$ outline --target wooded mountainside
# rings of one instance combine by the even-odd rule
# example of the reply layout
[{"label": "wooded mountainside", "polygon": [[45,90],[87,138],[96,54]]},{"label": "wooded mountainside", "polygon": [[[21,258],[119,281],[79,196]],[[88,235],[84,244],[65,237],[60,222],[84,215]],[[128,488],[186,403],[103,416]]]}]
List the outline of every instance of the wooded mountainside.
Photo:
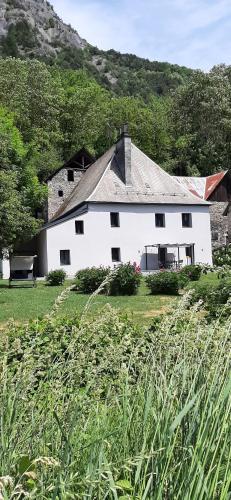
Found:
[{"label": "wooded mountainside", "polygon": [[[170,173],[181,175],[206,175],[229,168],[231,136],[231,67],[219,66],[207,74],[178,67],[167,63],[151,62],[132,55],[123,55],[113,51],[104,52],[86,44],[75,31],[65,25],[47,28],[55,31],[55,43],[49,30],[49,45],[41,26],[32,23],[34,10],[25,10],[27,17],[17,18],[17,13],[28,0],[7,0],[7,19],[1,31],[0,90],[0,250],[14,245],[15,241],[35,233],[40,223],[34,217],[45,201],[47,192],[44,182],[47,176],[79,149],[84,146],[97,157],[116,140],[120,126],[127,121],[134,143]],[[53,11],[49,3],[38,0],[49,9],[48,26],[61,22],[56,15],[49,17]],[[59,33],[62,33],[59,50],[57,49]],[[76,40],[80,40],[80,47],[76,46]],[[34,0],[29,2],[34,7]]]}]

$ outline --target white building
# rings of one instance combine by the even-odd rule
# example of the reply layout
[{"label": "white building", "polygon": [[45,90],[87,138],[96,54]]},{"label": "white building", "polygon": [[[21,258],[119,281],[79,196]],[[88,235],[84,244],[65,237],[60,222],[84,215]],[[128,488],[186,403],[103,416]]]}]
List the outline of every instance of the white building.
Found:
[{"label": "white building", "polygon": [[[61,268],[65,269],[68,275],[73,276],[80,269],[92,266],[113,266],[119,262],[136,262],[143,271],[173,266],[178,264],[197,263],[212,264],[209,204],[191,193],[136,147],[125,130],[117,143],[99,159],[89,166],[75,182],[76,169],[73,169],[73,175],[66,175],[66,182],[74,182],[74,188],[40,233],[38,250],[40,274],[44,275],[51,270]],[[57,184],[57,198],[63,192]]]}]

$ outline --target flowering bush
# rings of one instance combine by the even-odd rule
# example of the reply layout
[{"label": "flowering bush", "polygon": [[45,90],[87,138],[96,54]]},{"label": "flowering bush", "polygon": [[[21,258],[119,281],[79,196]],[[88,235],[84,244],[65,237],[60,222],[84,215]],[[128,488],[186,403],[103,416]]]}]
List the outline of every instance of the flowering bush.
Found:
[{"label": "flowering bush", "polygon": [[190,281],[197,281],[199,280],[202,273],[202,267],[199,265],[187,265],[182,268],[179,274],[179,275],[184,277]]},{"label": "flowering bush", "polygon": [[213,251],[213,262],[215,266],[219,266],[220,267],[225,265],[231,267],[231,245],[217,249]]},{"label": "flowering bush", "polygon": [[126,264],[122,264],[118,266],[117,271],[114,276],[109,285],[109,295],[133,295],[137,293],[138,288],[140,284],[141,278],[140,267],[136,263],[132,264],[128,263]]}]

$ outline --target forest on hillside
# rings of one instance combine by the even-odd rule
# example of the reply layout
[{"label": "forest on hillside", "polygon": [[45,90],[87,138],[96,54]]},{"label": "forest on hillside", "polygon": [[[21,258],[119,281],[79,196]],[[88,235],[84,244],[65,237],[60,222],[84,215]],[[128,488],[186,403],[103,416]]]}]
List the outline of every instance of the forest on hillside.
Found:
[{"label": "forest on hillside", "polygon": [[183,83],[165,95],[159,96],[154,93],[144,100],[141,96],[129,95],[117,95],[97,82],[87,70],[66,69],[56,65],[49,65],[37,60],[13,58],[0,58],[0,65],[0,251],[4,248],[13,248],[16,240],[30,238],[38,229],[41,222],[35,219],[36,212],[41,209],[46,199],[47,191],[44,182],[48,175],[79,149],[84,146],[98,158],[117,138],[120,126],[127,121],[134,143],[170,173],[182,175],[206,175],[229,168],[231,136],[231,68],[224,66],[215,67],[210,73],[195,72]]}]

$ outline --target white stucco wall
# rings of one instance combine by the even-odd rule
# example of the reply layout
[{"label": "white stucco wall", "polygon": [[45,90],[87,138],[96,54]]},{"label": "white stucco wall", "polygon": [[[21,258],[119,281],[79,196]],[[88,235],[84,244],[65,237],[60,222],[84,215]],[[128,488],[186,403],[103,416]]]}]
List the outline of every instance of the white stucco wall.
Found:
[{"label": "white stucco wall", "polygon": [[[120,205],[116,204],[106,205],[97,205],[91,204],[88,212],[42,231],[40,241],[40,269],[43,275],[53,269],[64,268],[69,276],[73,276],[78,270],[89,266],[109,266],[114,267],[111,257],[111,248],[116,247],[121,248],[121,262],[135,262],[140,265],[142,269],[146,269],[145,245],[175,243],[182,243],[195,244],[195,262],[212,264],[210,218],[208,206],[174,206]],[[60,266],[60,250],[70,250],[71,260],[71,265]],[[192,212],[192,228],[182,228],[181,213]],[[148,257],[148,269],[155,269],[157,262],[157,249],[152,249]],[[110,224],[110,212],[120,212],[120,227],[112,228]],[[165,228],[155,228],[155,216],[157,212],[165,214]],[[75,234],[75,220],[84,220],[84,235]],[[180,259],[187,263],[185,248],[180,248]],[[177,260],[178,254],[176,249],[168,249],[169,257],[174,254]]]}]

